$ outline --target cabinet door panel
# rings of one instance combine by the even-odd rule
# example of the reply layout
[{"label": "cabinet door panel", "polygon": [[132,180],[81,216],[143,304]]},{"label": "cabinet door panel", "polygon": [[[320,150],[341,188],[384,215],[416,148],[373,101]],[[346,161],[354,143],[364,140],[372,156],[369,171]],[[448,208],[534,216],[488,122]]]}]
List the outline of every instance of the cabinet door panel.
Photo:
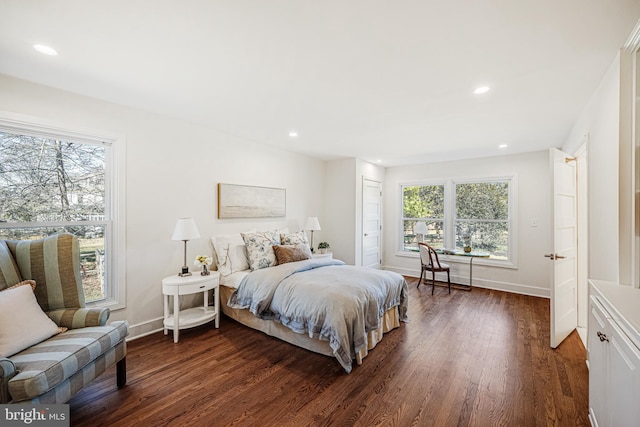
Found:
[{"label": "cabinet door panel", "polygon": [[608,346],[606,341],[601,341],[599,334],[607,334],[609,326],[606,317],[606,313],[594,297],[591,298],[588,332],[588,342],[589,378],[589,409],[591,421],[594,426],[604,426],[609,425],[608,418],[609,393],[608,389],[607,370],[607,366],[608,362],[607,357]]},{"label": "cabinet door panel", "polygon": [[611,426],[629,426],[640,425],[640,406],[638,402],[640,398],[640,353],[637,349],[628,339],[616,324],[610,321],[611,331],[608,335],[609,359],[609,386],[611,391],[610,404]]}]

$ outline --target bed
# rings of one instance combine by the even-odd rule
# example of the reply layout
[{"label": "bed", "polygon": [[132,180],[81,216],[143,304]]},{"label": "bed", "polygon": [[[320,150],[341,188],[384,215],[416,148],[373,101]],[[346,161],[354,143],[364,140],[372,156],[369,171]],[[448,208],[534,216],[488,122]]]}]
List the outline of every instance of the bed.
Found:
[{"label": "bed", "polygon": [[267,240],[258,246],[269,262],[256,255],[249,236],[257,234],[253,232],[243,234],[242,245],[236,236],[220,236],[212,238],[221,275],[220,298],[223,313],[244,325],[308,350],[336,358],[347,373],[351,372],[354,360],[360,365],[364,358],[388,332],[407,320],[408,294],[406,282],[402,276],[393,272],[352,266],[331,258],[314,258],[310,255],[285,260],[270,253],[283,249],[304,248],[306,237],[300,233],[293,235],[272,233]]}]

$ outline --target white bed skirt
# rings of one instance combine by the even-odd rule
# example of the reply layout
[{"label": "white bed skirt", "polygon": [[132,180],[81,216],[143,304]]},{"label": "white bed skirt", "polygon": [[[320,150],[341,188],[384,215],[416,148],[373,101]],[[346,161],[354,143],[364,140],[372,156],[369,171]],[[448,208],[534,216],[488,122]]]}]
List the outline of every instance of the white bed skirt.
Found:
[{"label": "white bed skirt", "polygon": [[[237,309],[228,307],[227,304],[229,298],[235,289],[226,286],[220,285],[220,302],[223,313],[244,325],[297,346],[311,351],[329,356],[334,357],[333,351],[330,346],[329,341],[325,341],[309,337],[308,335],[297,333],[278,322],[260,319],[246,309]],[[398,308],[394,307],[386,312],[381,319],[379,328],[368,333],[368,346],[359,351],[356,355],[356,361],[358,365],[362,364],[363,358],[367,356],[369,350],[373,349],[383,338],[383,334],[391,330],[400,326]]]}]

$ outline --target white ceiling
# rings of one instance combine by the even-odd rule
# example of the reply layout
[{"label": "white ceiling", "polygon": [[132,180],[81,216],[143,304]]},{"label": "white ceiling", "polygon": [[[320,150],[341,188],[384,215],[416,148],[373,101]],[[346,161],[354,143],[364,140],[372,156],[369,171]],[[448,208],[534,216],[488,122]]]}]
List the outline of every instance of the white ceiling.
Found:
[{"label": "white ceiling", "polygon": [[[324,159],[355,157],[387,166],[532,151],[562,145],[580,113],[640,17],[640,0],[253,0],[109,0],[0,0],[0,73],[57,88],[182,119],[254,141]],[[56,48],[60,55],[50,58],[31,49],[35,42]],[[474,87],[490,84],[492,90],[484,96],[472,95]],[[294,139],[287,135],[294,128],[300,135]]]}]

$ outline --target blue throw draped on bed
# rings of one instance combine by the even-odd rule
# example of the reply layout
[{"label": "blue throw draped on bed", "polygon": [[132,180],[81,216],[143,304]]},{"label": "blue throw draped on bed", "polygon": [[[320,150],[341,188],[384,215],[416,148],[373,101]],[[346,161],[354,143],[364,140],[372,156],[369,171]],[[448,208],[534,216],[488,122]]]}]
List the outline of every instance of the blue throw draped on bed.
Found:
[{"label": "blue throw draped on bed", "polygon": [[347,265],[339,260],[321,258],[284,264],[251,272],[242,281],[227,303],[230,307],[247,309],[260,318],[278,321],[296,332],[308,334],[312,338],[329,341],[335,356],[348,373],[352,368],[352,360],[358,352],[367,346],[367,333],[380,327],[380,319],[386,311],[397,306],[401,322],[407,320],[408,295],[407,283],[402,276],[394,272]]}]

